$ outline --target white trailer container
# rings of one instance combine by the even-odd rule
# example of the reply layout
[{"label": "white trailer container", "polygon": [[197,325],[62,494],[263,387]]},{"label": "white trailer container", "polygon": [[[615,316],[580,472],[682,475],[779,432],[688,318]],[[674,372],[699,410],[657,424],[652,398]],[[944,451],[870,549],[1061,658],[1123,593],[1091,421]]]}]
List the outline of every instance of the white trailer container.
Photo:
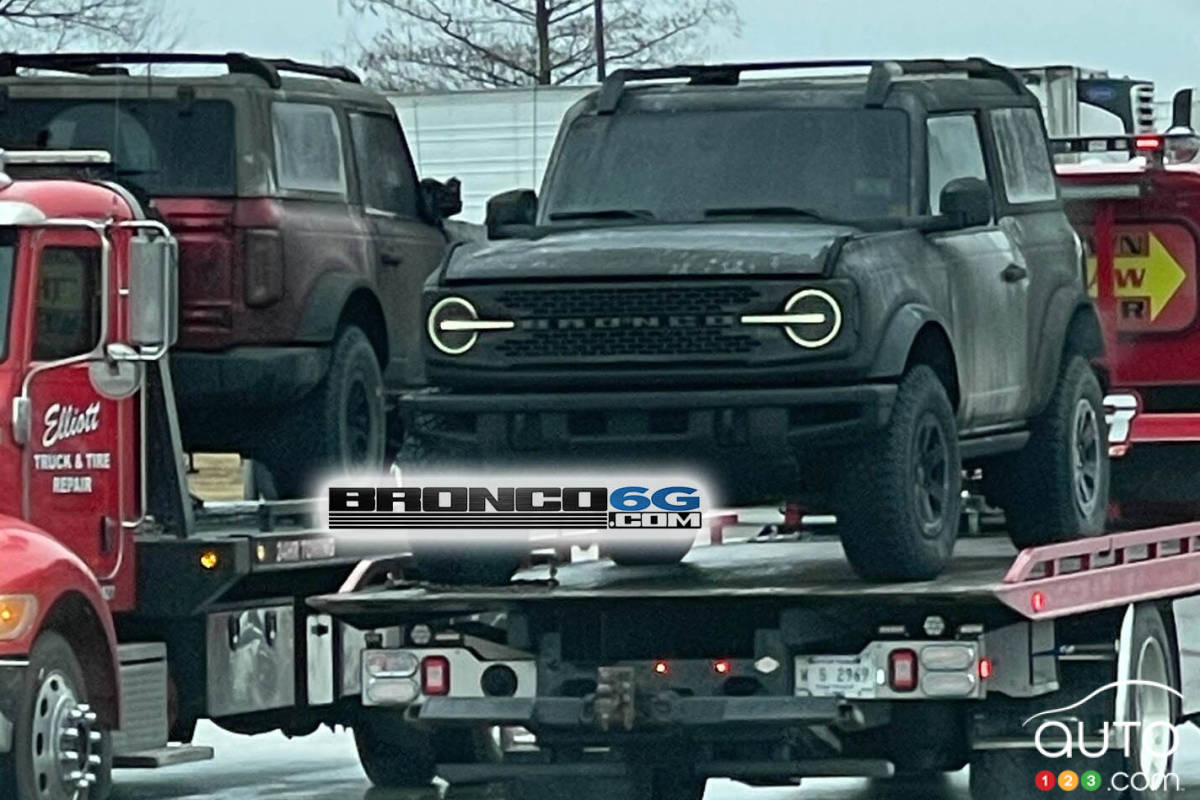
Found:
[{"label": "white trailer container", "polygon": [[594,87],[586,86],[540,87],[412,94],[398,94],[391,97],[406,134],[419,175],[443,178],[458,177],[463,185],[463,211],[460,220],[482,223],[488,197],[513,188],[538,188],[562,116],[569,107]]}]

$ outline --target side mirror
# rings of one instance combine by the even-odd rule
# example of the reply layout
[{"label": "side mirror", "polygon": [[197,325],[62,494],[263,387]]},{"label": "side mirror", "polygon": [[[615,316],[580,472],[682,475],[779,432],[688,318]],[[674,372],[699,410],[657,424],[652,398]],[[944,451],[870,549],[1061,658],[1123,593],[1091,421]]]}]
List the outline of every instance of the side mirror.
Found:
[{"label": "side mirror", "polygon": [[130,347],[108,347],[109,356],[115,360],[152,360],[160,357],[176,342],[178,330],[178,249],[176,239],[166,236],[137,236],[130,240]]},{"label": "side mirror", "polygon": [[461,183],[456,177],[443,182],[430,178],[425,178],[420,181],[420,187],[426,208],[436,220],[446,219],[460,213],[462,209]]},{"label": "side mirror", "polygon": [[502,239],[525,235],[535,226],[538,206],[538,199],[535,191],[527,189],[518,189],[497,194],[487,201],[485,225],[489,239]]},{"label": "side mirror", "polygon": [[949,181],[941,191],[939,202],[941,214],[949,218],[955,227],[966,228],[987,225],[993,220],[994,210],[991,190],[986,181],[973,177],[963,177]]}]

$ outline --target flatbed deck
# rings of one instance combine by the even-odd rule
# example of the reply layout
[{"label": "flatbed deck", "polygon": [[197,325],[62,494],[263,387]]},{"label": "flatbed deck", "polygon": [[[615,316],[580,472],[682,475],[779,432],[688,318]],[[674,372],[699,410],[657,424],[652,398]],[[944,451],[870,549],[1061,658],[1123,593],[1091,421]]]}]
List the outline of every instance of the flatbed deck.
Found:
[{"label": "flatbed deck", "polygon": [[310,598],[309,605],[358,625],[400,624],[423,617],[600,601],[775,600],[997,603],[1031,619],[1053,618],[1155,598],[1200,593],[1200,523],[1113,534],[1017,551],[1003,535],[960,540],[947,572],[932,581],[901,583],[873,583],[862,580],[852,572],[835,537],[795,542],[745,543],[695,548],[680,565],[621,568],[604,559],[560,567],[552,580],[547,567],[521,572],[506,586],[449,586],[401,582],[388,587],[353,590]]}]

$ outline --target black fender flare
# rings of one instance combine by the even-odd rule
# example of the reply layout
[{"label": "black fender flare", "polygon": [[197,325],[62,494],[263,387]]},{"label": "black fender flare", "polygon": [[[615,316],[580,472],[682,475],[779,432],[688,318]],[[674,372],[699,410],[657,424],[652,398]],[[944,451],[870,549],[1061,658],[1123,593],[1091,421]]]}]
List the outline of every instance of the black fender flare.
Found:
[{"label": "black fender flare", "polygon": [[[330,271],[321,276],[313,285],[308,294],[295,339],[300,342],[313,343],[330,343],[335,338],[342,313],[351,295],[360,290],[366,291],[382,309],[375,287],[361,275],[340,271]],[[391,335],[386,314],[381,314],[386,336],[384,341],[391,345]]]},{"label": "black fender flare", "polygon": [[[1051,297],[1047,305],[1030,373],[1035,389],[1032,399],[1034,413],[1043,409],[1053,392],[1066,350],[1070,346],[1076,347],[1080,354],[1094,360],[1104,356],[1105,344],[1098,314],[1092,300],[1075,287],[1060,287]],[[1072,329],[1072,325],[1080,327],[1078,331]]]},{"label": "black fender flare", "polygon": [[[950,328],[942,316],[930,306],[916,303],[907,303],[896,310],[883,330],[880,344],[867,374],[868,379],[896,378],[904,372],[915,341],[921,330],[928,324],[934,324],[953,346],[953,339],[950,335]],[[957,354],[952,351],[958,385],[963,386],[961,367]]]}]

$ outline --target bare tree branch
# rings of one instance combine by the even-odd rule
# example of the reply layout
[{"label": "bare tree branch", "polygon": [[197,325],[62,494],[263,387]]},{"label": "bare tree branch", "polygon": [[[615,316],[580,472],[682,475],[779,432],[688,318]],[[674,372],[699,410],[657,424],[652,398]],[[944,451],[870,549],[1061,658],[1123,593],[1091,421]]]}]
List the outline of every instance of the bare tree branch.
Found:
[{"label": "bare tree branch", "polygon": [[[450,89],[521,86],[536,83],[562,84],[585,80],[595,64],[594,0],[341,0],[353,10],[375,14],[389,24],[361,48],[356,61],[372,82],[390,89]],[[615,67],[694,60],[704,57],[713,38],[740,33],[740,21],[732,0],[605,0],[606,62]],[[37,0],[0,0],[0,9],[9,3]]]},{"label": "bare tree branch", "polygon": [[87,47],[97,49],[159,47],[169,48],[178,42],[181,28],[158,0],[0,0],[0,47],[17,50],[57,50],[66,47]]}]

